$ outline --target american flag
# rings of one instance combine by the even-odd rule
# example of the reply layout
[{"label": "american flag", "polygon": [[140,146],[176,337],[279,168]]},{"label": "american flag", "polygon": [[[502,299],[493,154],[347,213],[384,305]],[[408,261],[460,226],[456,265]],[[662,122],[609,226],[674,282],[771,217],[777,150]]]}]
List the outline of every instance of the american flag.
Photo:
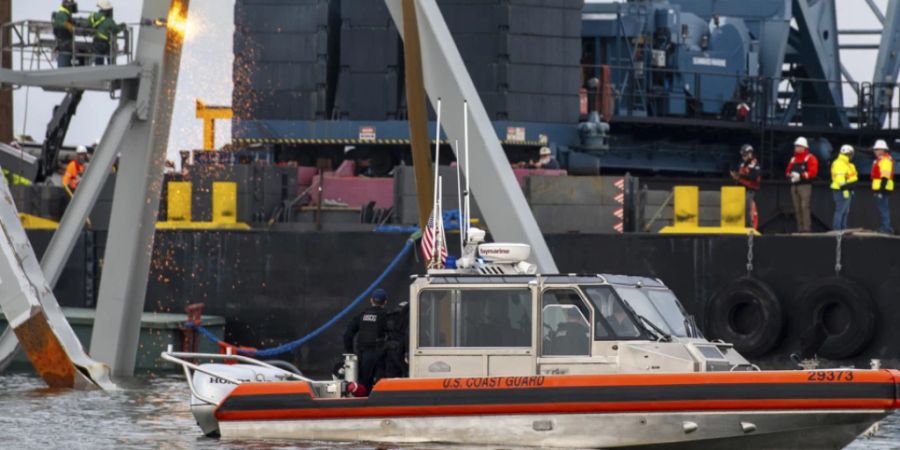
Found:
[{"label": "american flag", "polygon": [[[435,214],[429,214],[429,219],[421,239],[420,248],[424,259],[429,268],[439,268],[444,266],[448,254],[442,218],[438,216],[436,225],[435,223]],[[434,261],[435,243],[440,239],[440,262]]]}]

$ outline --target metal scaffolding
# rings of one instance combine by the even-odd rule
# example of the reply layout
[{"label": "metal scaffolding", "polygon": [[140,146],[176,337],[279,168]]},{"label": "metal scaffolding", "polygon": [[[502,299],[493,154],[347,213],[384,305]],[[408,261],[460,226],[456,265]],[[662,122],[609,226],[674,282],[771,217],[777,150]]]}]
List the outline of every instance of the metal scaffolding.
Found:
[{"label": "metal scaffolding", "polygon": [[[50,367],[70,376],[53,376],[54,370],[39,370],[49,385],[68,387],[77,386],[78,374],[88,375],[93,383],[105,388],[113,387],[103,375],[128,376],[133,374],[153,239],[173,104],[188,11],[188,0],[144,1],[142,8],[142,23],[148,24],[141,31],[134,56],[121,65],[40,70],[0,70],[0,84],[7,87],[33,86],[53,91],[70,89],[118,92],[119,104],[110,121],[94,157],[41,262],[39,278],[33,269],[29,276],[33,284],[20,283],[15,290],[3,290],[0,306],[8,318],[23,317],[29,320],[10,320],[21,340],[20,325],[61,345],[40,347],[25,345],[25,350],[35,367]],[[85,354],[61,312],[50,288],[58,278],[109,173],[118,157],[119,162],[106,255],[91,346],[92,359]],[[5,238],[17,249],[25,248],[15,227],[21,228],[13,204],[0,205],[0,224]],[[7,251],[0,255],[0,270],[7,265],[12,271],[27,263],[30,249],[28,245],[23,259]],[[28,295],[38,279],[44,287],[37,298]],[[0,349],[9,349],[10,334],[0,338]],[[68,355],[68,361],[56,357],[53,348]]]}]

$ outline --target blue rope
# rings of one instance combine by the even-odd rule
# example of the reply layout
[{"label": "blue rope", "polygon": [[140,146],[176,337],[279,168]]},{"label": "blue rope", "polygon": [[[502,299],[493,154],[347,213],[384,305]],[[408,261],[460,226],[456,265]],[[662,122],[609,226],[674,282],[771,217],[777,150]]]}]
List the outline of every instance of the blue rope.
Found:
[{"label": "blue rope", "polygon": [[[244,355],[265,358],[291,352],[319,335],[351,312],[363,301],[369,297],[372,291],[380,285],[384,280],[397,266],[414,246],[415,242],[410,239],[379,276],[368,286],[366,290],[357,297],[346,307],[336,315],[318,328],[301,338],[269,349],[247,350],[239,349],[239,353]],[[224,343],[210,331],[202,326],[188,322],[184,326],[196,330],[208,339],[217,344]]]},{"label": "blue rope", "polygon": [[[460,230],[461,216],[460,210],[445,210],[442,215],[444,224],[445,231]],[[414,233],[419,231],[419,227],[415,225],[406,226],[400,225],[380,225],[373,231],[381,233]]]}]

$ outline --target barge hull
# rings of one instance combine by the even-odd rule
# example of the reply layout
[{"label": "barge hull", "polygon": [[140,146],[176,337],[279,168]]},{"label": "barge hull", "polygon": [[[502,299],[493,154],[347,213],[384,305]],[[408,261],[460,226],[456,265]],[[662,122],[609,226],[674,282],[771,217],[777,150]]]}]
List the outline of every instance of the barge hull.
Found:
[{"label": "barge hull", "polygon": [[[406,242],[407,235],[394,233],[342,232],[222,231],[177,230],[157,232],[153,267],[148,288],[147,307],[149,311],[181,312],[188,303],[205,302],[205,312],[227,318],[226,341],[265,349],[306,335],[337,314],[375,279]],[[747,236],[681,236],[659,235],[550,234],[545,236],[562,273],[625,273],[662,279],[706,332],[708,303],[716,292],[746,275],[749,244]],[[764,236],[753,239],[751,276],[769,285],[783,308],[783,325],[772,349],[752,357],[751,361],[767,369],[797,368],[788,355],[799,351],[801,339],[812,317],[800,301],[805,287],[818,280],[835,276],[837,238],[831,234],[799,236]],[[900,238],[846,235],[841,241],[841,277],[852,281],[869,293],[875,310],[870,341],[851,357],[822,362],[822,367],[854,366],[867,369],[871,359],[880,359],[883,367],[900,367],[900,327],[893,326],[900,312],[895,293],[900,291],[900,266],[893,263],[900,251]],[[346,318],[294,353],[281,356],[310,373],[328,374],[342,351],[342,335]],[[390,293],[390,307],[408,299],[409,292],[408,274],[422,273],[422,262],[411,254],[381,284]]]}]

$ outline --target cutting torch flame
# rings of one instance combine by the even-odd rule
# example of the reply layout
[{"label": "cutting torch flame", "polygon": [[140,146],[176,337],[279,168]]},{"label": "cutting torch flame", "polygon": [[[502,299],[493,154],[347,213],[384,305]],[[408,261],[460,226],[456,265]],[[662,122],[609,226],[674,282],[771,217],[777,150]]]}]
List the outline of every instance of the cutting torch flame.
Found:
[{"label": "cutting torch flame", "polygon": [[[168,30],[176,33],[183,38],[187,32],[188,24],[188,9],[186,4],[180,0],[174,0],[168,14],[164,24]],[[160,22],[159,18],[156,22]]]}]

